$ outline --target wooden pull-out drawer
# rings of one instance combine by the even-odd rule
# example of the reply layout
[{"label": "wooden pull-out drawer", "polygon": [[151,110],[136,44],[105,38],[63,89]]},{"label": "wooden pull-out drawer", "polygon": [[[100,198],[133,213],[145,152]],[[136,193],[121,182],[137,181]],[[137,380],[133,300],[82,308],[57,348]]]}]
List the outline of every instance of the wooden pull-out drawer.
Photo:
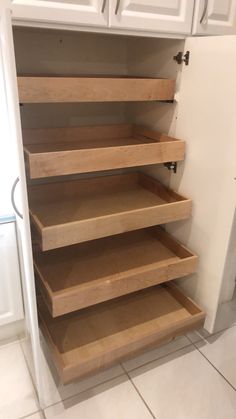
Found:
[{"label": "wooden pull-out drawer", "polygon": [[192,202],[163,186],[155,179],[140,173],[132,173],[128,174],[53,183],[29,186],[29,201],[31,220],[36,228],[38,240],[42,250],[48,250],[99,238],[169,222],[188,218],[191,213]]},{"label": "wooden pull-out drawer", "polygon": [[173,284],[166,286],[159,286],[142,291],[85,309],[77,312],[53,319],[42,301],[39,302],[39,314],[41,321],[41,328],[51,351],[52,357],[59,375],[62,382],[66,383],[96,372],[135,354],[139,351],[193,329],[201,326],[205,316],[202,310],[191,300],[182,294]]},{"label": "wooden pull-out drawer", "polygon": [[159,227],[154,227],[149,229],[136,231],[93,241],[51,251],[35,253],[34,261],[37,284],[46,302],[52,316],[54,317],[84,308],[123,295],[187,275],[196,271],[198,258],[196,256]]},{"label": "wooden pull-out drawer", "polygon": [[129,125],[109,125],[105,126],[91,126],[60,128],[38,129],[29,129],[23,131],[26,166],[28,170],[28,176],[31,178],[39,178],[114,169],[121,168],[139,166],[183,160],[185,151],[185,145],[184,141],[177,140],[166,135],[141,127]]},{"label": "wooden pull-out drawer", "polygon": [[40,77],[30,76],[24,77],[20,76],[18,79],[18,86],[20,103],[56,103],[65,102],[69,103],[76,102],[112,102],[139,101],[174,100],[175,80],[152,78],[102,76],[100,77],[75,77]]}]

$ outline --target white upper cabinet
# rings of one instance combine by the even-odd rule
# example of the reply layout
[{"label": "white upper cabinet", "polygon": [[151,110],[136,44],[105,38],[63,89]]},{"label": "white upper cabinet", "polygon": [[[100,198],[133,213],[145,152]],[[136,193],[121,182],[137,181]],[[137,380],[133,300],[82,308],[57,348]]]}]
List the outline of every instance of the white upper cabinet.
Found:
[{"label": "white upper cabinet", "polygon": [[192,18],[193,14],[194,0],[110,0],[110,26],[112,27],[156,32],[165,33],[190,34],[192,26]]},{"label": "white upper cabinet", "polygon": [[236,34],[236,0],[118,0],[12,0],[12,4],[13,20],[33,26],[42,24],[51,25],[70,25],[98,27],[106,29],[110,28],[120,32],[129,30],[136,34],[141,31],[158,34],[175,35],[190,35],[191,33],[199,35],[213,35]]},{"label": "white upper cabinet", "polygon": [[223,35],[236,34],[236,0],[197,0],[195,6],[195,10],[193,30],[193,34],[202,35]]},{"label": "white upper cabinet", "polygon": [[22,21],[39,22],[59,24],[71,24],[93,26],[108,26],[108,0],[30,0],[12,0],[13,19]]}]

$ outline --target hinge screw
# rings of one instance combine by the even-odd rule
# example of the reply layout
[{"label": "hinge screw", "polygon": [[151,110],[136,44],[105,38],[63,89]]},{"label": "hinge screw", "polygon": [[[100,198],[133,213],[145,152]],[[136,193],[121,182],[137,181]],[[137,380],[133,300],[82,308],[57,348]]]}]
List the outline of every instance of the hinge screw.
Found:
[{"label": "hinge screw", "polygon": [[164,163],[164,167],[165,165],[168,169],[168,170],[172,171],[171,170],[176,174],[177,170],[177,162],[166,162],[168,163]]}]

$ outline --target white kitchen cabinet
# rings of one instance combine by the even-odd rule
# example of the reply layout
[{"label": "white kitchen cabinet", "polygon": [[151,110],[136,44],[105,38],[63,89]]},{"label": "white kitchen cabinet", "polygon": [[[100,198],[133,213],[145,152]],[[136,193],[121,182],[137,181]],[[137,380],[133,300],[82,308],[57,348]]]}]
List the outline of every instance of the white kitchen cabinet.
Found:
[{"label": "white kitchen cabinet", "polygon": [[31,26],[43,24],[66,25],[88,26],[102,28],[106,31],[108,27],[112,28],[114,32],[122,30],[130,30],[137,33],[137,31],[151,32],[154,34],[184,35],[190,34],[192,27],[194,0],[139,0],[135,1],[131,0],[73,0],[13,0],[12,3],[13,16],[14,20],[22,25],[27,24]]},{"label": "white kitchen cabinet", "polygon": [[[17,28],[15,32],[15,47],[18,72],[22,74],[56,74],[69,75],[73,68],[73,74],[120,74],[126,76],[154,77],[177,79],[176,107],[171,103],[138,103],[114,104],[76,103],[76,106],[61,103],[59,107],[49,103],[32,106],[29,102],[21,108],[23,128],[57,128],[80,125],[113,124],[128,122],[143,124],[152,129],[158,129],[187,141],[186,162],[179,167],[177,174],[173,174],[165,180],[174,189],[194,199],[193,217],[188,221],[182,221],[170,226],[170,231],[201,256],[199,274],[187,278],[182,285],[189,295],[205,308],[207,315],[206,327],[210,332],[214,330],[215,317],[218,306],[224,273],[226,256],[235,206],[235,163],[233,157],[235,153],[234,135],[235,131],[234,103],[236,59],[235,48],[235,37],[224,37],[190,38],[186,41],[166,40],[117,36],[113,38],[108,36],[71,32],[42,31],[37,29]],[[29,340],[32,350],[35,382],[43,406],[47,397],[44,393],[39,337],[30,232],[29,225],[28,204],[20,119],[10,20],[9,16],[3,19],[4,39],[4,66],[9,114],[13,135],[18,146],[19,168],[23,219],[17,218],[23,269],[23,285]],[[179,66],[172,58],[180,51],[185,52],[190,51],[189,65]],[[142,170],[160,170],[154,165]],[[120,1],[121,13],[126,3]],[[229,69],[229,59],[232,64]]]},{"label": "white kitchen cabinet", "polygon": [[236,33],[236,0],[197,0],[195,4],[195,8],[193,28],[193,34],[202,35],[228,35]]},{"label": "white kitchen cabinet", "polygon": [[150,33],[154,36],[160,34],[166,34],[166,36],[181,37],[189,35],[192,33],[198,35],[225,35],[236,33],[236,0],[189,0],[73,0],[12,0],[12,11],[14,21],[22,25],[51,27],[50,26],[58,27],[74,25],[78,27],[88,26],[91,31],[96,30],[107,32],[110,30],[114,33],[126,33],[129,31],[136,35],[141,31],[144,33]]},{"label": "white kitchen cabinet", "polygon": [[118,28],[159,32],[162,33],[190,34],[191,32],[193,11],[194,1],[192,0],[114,0],[110,0],[110,26]]},{"label": "white kitchen cabinet", "polygon": [[15,225],[14,221],[7,223],[0,224],[0,300],[0,326],[1,326],[23,319],[23,309],[20,274],[18,255]]},{"label": "white kitchen cabinet", "polygon": [[71,24],[93,26],[108,26],[108,20],[107,14],[108,10],[107,3],[105,0],[60,0],[13,0],[12,3],[13,17],[18,20],[32,22],[39,22],[59,24]]}]

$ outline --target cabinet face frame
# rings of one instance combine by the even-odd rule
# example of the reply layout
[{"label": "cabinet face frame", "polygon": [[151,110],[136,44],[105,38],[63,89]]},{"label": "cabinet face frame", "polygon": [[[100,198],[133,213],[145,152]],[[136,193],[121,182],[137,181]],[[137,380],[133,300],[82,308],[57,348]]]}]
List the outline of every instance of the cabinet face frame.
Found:
[{"label": "cabinet face frame", "polygon": [[13,19],[31,22],[42,22],[62,24],[82,25],[104,27],[108,27],[108,0],[95,0],[91,6],[91,1],[87,0],[87,4],[82,4],[81,0],[75,0],[67,3],[62,0],[53,1],[43,0],[13,0],[12,5],[13,15]]},{"label": "cabinet face frame", "polygon": [[148,5],[138,4],[142,2],[132,0],[127,3],[122,0],[109,0],[110,7],[109,10],[109,26],[112,28],[120,28],[132,30],[155,31],[169,34],[173,33],[186,34],[191,34],[194,4],[194,0],[180,0],[176,6],[171,8],[172,4],[164,8],[161,3],[158,9],[157,1],[147,0]]},{"label": "cabinet face frame", "polygon": [[195,4],[194,18],[193,25],[193,35],[227,35],[236,34],[236,0],[208,0],[208,4],[203,0],[197,0]]},{"label": "cabinet face frame", "polygon": [[21,122],[19,108],[19,100],[17,87],[16,68],[15,63],[11,16],[10,1],[6,0],[1,3],[0,8],[0,53],[2,57],[2,71],[4,75],[5,83],[5,90],[1,93],[6,99],[7,109],[9,120],[9,134],[16,148],[17,158],[17,167],[20,181],[18,187],[20,202],[21,206],[20,211],[23,215],[23,220],[16,215],[16,230],[18,239],[22,284],[24,299],[26,338],[25,343],[27,347],[26,351],[28,364],[31,370],[40,403],[43,405],[43,390],[41,372],[41,358],[37,312],[32,255],[27,193],[26,187],[25,170],[23,151],[21,127]]}]

